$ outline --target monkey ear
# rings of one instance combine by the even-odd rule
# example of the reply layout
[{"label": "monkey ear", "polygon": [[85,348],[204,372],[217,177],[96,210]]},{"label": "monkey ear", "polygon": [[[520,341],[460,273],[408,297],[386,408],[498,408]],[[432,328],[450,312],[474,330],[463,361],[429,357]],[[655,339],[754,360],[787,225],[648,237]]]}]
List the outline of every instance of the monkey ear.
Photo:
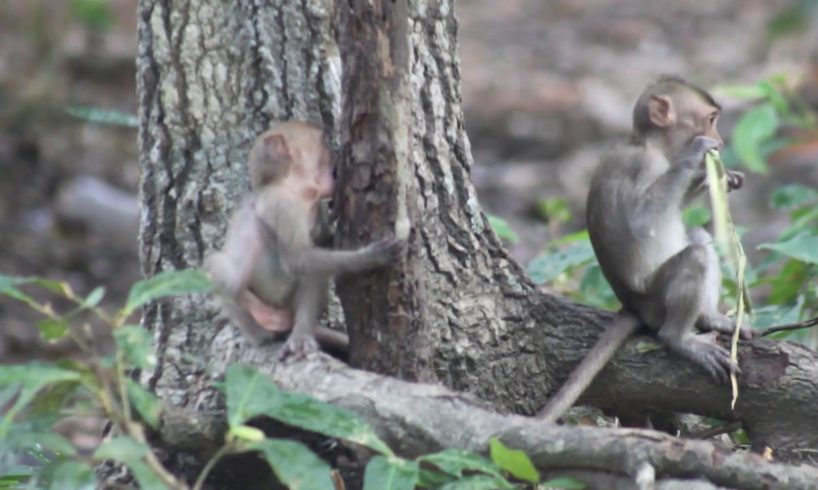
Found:
[{"label": "monkey ear", "polygon": [[271,134],[264,138],[264,147],[267,158],[270,162],[281,163],[289,162],[291,158],[290,150],[287,144],[285,136],[281,134]]},{"label": "monkey ear", "polygon": [[648,103],[648,112],[650,120],[655,126],[662,128],[668,127],[674,124],[675,120],[675,114],[670,97],[663,95],[653,95]]}]

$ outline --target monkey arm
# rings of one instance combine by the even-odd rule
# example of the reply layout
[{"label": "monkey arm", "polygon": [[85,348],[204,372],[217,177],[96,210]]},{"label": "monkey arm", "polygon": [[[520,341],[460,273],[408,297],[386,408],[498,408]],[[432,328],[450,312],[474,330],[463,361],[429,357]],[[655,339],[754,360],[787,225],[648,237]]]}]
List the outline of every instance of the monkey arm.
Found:
[{"label": "monkey arm", "polygon": [[226,235],[225,244],[221,251],[209,254],[203,265],[221,294],[227,295],[233,300],[237,299],[242,291],[246,289],[251,277],[254,265],[257,264],[262,251],[262,240],[259,227],[254,215],[252,205],[252,199],[245,199],[234,213],[229,223]]},{"label": "monkey arm", "polygon": [[674,165],[648,186],[641,196],[634,196],[633,211],[628,217],[628,223],[633,233],[637,236],[646,236],[656,221],[657,217],[664,216],[670,210],[677,210],[682,207],[685,197],[692,182],[696,176],[696,170],[682,165]]}]

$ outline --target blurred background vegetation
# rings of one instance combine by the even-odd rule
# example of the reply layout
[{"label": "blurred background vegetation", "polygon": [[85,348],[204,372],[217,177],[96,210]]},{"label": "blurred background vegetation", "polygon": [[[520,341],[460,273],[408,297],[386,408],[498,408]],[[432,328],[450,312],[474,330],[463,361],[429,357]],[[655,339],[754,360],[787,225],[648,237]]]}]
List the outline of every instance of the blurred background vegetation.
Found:
[{"label": "blurred background vegetation", "polygon": [[[724,161],[749,173],[745,189],[731,196],[731,207],[751,263],[748,274],[759,326],[800,321],[815,315],[818,305],[815,282],[818,259],[818,125],[818,0],[749,0],[653,2],[645,0],[534,1],[459,0],[458,9],[464,108],[475,157],[473,179],[494,227],[541,287],[604,308],[616,305],[596,265],[583,228],[584,201],[590,176],[602,151],[629,132],[632,101],[648,81],[662,73],[677,73],[711,89],[726,108],[719,127],[728,141]],[[14,275],[37,275],[66,281],[82,295],[101,285],[108,289],[103,304],[121,305],[129,286],[140,277],[136,251],[138,178],[134,70],[136,46],[136,6],[134,0],[0,0],[0,227],[0,273]],[[0,363],[40,356],[50,359],[73,351],[70,344],[44,342],[29,325],[38,318],[23,305],[0,300]],[[687,211],[689,223],[707,223],[709,212],[705,202]],[[786,334],[811,343],[809,330]],[[725,303],[730,303],[733,284],[727,273]]]}]

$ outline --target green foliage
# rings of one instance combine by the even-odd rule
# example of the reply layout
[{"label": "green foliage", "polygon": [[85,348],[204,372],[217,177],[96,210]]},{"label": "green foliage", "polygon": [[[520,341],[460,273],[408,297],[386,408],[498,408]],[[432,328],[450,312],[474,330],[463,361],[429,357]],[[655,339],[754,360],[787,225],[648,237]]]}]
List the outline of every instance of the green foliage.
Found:
[{"label": "green foliage", "polygon": [[340,408],[303,395],[281,391],[268,377],[249,366],[235,365],[229,367],[226,373],[227,407],[228,424],[232,427],[242,425],[252,418],[263,415],[273,418],[288,425],[323,434],[327,436],[345,439],[367,447],[381,454],[392,455],[391,449],[373,432],[372,428],[362,422],[354,415]]},{"label": "green foliage", "polygon": [[530,262],[527,268],[527,273],[536,284],[547,284],[557,292],[594,306],[612,309],[616,307],[617,301],[610,287],[602,274],[595,257],[590,242],[587,230],[571,234],[547,244],[542,255]]},{"label": "green foliage", "polygon": [[84,106],[70,106],[65,111],[71,116],[88,122],[105,125],[120,126],[128,128],[138,128],[138,119],[135,115],[115,110],[111,110]]},{"label": "green foliage", "polygon": [[751,85],[724,86],[716,88],[717,92],[723,93],[734,97],[755,100],[755,105],[744,113],[735,124],[730,140],[730,145],[725,153],[729,155],[735,155],[744,166],[755,172],[767,172],[767,157],[773,151],[790,143],[786,140],[775,136],[781,125],[789,125],[804,128],[814,127],[816,123],[816,114],[789,85],[787,78],[779,74]]},{"label": "green foliage", "polygon": [[530,459],[523,451],[511,449],[506,446],[497,438],[490,439],[490,455],[493,462],[502,469],[508,472],[516,478],[525,481],[532,483],[538,483],[540,480],[540,476]]},{"label": "green foliage", "polygon": [[[92,465],[108,458],[127,464],[143,489],[164,489],[176,485],[152,455],[139,422],[158,427],[161,405],[157,398],[126,375],[130,369],[152,367],[155,363],[150,337],[143,328],[123,324],[132,312],[149,301],[168,296],[209,290],[209,282],[202,272],[191,270],[165,273],[135,284],[131,291],[127,305],[112,315],[99,307],[105,291],[99,287],[85,297],[76,294],[67,283],[35,277],[17,277],[0,275],[0,294],[25,303],[45,317],[35,324],[44,340],[55,341],[70,337],[85,351],[83,361],[31,362],[25,364],[0,366],[0,405],[9,404],[0,422],[0,454],[37,456],[38,468],[18,468],[0,477],[0,485],[34,479],[38,488],[94,488]],[[118,420],[123,435],[108,441],[99,447],[92,458],[81,458],[64,438],[52,430],[54,423],[66,416],[89,408],[89,403],[95,404],[113,420]],[[84,336],[89,329],[71,327],[78,314],[87,311],[111,327],[118,351],[114,358],[101,358]],[[56,312],[50,303],[34,299],[45,294],[55,295],[74,304],[67,312]]]},{"label": "green foliage", "polygon": [[761,147],[773,137],[779,124],[778,116],[772,104],[764,103],[744,113],[734,127],[731,143],[733,150],[741,161],[747,168],[756,172],[765,172],[767,168],[766,157]]},{"label": "green foliage", "polygon": [[129,293],[126,304],[123,310],[123,315],[128,316],[138,308],[151,301],[165,297],[187,294],[209,292],[212,287],[208,278],[203,271],[196,269],[189,269],[180,271],[168,271],[160,273],[153,277],[138,282],[133,285]]},{"label": "green foliage", "polygon": [[549,198],[538,200],[536,207],[537,211],[540,217],[546,221],[553,229],[558,226],[568,222],[572,219],[572,214],[570,208],[566,199],[562,198]]},{"label": "green foliage", "polygon": [[513,244],[520,240],[518,236],[507,222],[501,218],[496,216],[487,214],[486,216],[491,227],[500,238]]},{"label": "green foliage", "polygon": [[109,29],[113,23],[113,13],[107,0],[70,0],[70,11],[73,17],[87,28],[91,30],[102,31]]},{"label": "green foliage", "polygon": [[249,446],[248,448],[259,452],[272,469],[279,481],[292,490],[302,489],[307,490],[333,490],[335,487],[332,480],[330,467],[303,444],[296,441],[281,439],[265,439]]},{"label": "green foliage", "polygon": [[767,24],[767,34],[770,39],[773,39],[801,32],[807,28],[811,13],[813,13],[818,4],[815,0],[794,0],[786,4]]},{"label": "green foliage", "polygon": [[[197,269],[163,273],[132,286],[126,305],[112,315],[98,306],[105,292],[99,287],[85,298],[75,293],[67,283],[32,277],[0,276],[0,294],[24,302],[46,317],[37,326],[45,339],[73,338],[86,351],[82,361],[36,362],[0,367],[0,406],[8,407],[0,420],[0,459],[25,454],[37,458],[38,467],[8,466],[0,476],[0,490],[35,483],[37,488],[93,488],[93,465],[103,460],[114,460],[126,465],[143,489],[189,489],[167,471],[148,445],[142,425],[160,427],[162,402],[126,374],[133,369],[151,369],[156,363],[149,334],[139,326],[124,324],[132,312],[148,302],[170,296],[209,291],[211,286],[206,276]],[[258,454],[282,483],[292,489],[334,489],[330,466],[305,445],[293,440],[268,438],[263,431],[248,424],[261,415],[301,429],[367,447],[377,454],[368,462],[363,480],[366,489],[473,488],[513,489],[504,472],[530,480],[537,471],[524,465],[525,455],[505,448],[491,450],[505,467],[468,451],[448,450],[412,459],[398,457],[372,428],[350,412],[306,396],[281,390],[267,376],[252,367],[237,365],[228,367],[222,386],[226,396],[228,428],[224,444],[207,463],[192,489],[201,489],[210,471],[225,455],[250,452]],[[101,411],[118,424],[118,436],[103,443],[91,457],[80,457],[68,441],[51,429],[62,417],[90,409]],[[112,328],[117,353],[110,357],[99,357],[70,324],[79,311],[89,311]],[[34,298],[45,291],[75,303],[75,307],[62,314]]]},{"label": "green foliage", "polygon": [[410,490],[414,489],[419,477],[419,467],[417,462],[405,460],[401,458],[384,456],[376,456],[371,459],[366,468],[364,478],[364,490]]}]

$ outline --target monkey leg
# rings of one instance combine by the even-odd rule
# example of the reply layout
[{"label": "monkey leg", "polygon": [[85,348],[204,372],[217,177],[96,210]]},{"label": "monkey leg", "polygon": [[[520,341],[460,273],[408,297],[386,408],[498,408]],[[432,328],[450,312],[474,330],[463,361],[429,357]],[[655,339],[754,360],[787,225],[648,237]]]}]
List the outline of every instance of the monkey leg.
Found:
[{"label": "monkey leg", "polygon": [[708,253],[705,246],[693,243],[672,257],[659,268],[651,282],[650,292],[657,295],[651,303],[658,303],[664,305],[664,318],[657,335],[669,349],[701,366],[719,382],[728,382],[730,373],[737,371],[737,366],[731,361],[729,351],[714,343],[702,340],[693,334],[694,325],[699,317],[705,302],[709,300],[704,283],[707,279]]},{"label": "monkey leg", "polygon": [[[275,307],[265,303],[255,295],[247,291],[242,295],[241,304],[262,330],[269,332],[269,337],[265,340],[277,340],[284,337],[293,327],[293,315],[291,310],[285,307]],[[322,347],[340,355],[345,355],[348,351],[349,340],[345,333],[321,326],[317,326],[315,333],[316,340]]]},{"label": "monkey leg", "polygon": [[[702,290],[704,297],[700,316],[697,319],[695,324],[698,329],[705,332],[713,331],[731,336],[736,328],[736,321],[719,312],[718,308],[720,295],[722,278],[718,255],[713,245],[713,238],[707,231],[700,227],[695,227],[689,231],[688,236],[691,243],[704,247],[706,260],[704,278],[702,286]],[[753,337],[754,331],[746,326],[741,327],[741,338],[748,339]]]},{"label": "monkey leg", "polygon": [[316,334],[320,316],[324,310],[327,303],[327,279],[320,275],[305,275],[298,282],[293,300],[294,312],[294,323],[292,332],[279,354],[279,359],[283,360],[291,357],[300,358],[311,352],[318,350],[318,344],[316,338]]}]

